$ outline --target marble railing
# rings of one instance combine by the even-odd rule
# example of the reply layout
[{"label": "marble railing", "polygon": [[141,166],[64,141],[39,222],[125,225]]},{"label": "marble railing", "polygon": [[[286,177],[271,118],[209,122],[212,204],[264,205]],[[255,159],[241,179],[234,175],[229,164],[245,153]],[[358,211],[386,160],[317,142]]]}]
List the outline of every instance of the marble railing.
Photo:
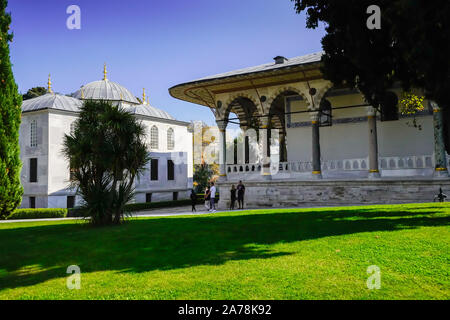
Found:
[{"label": "marble railing", "polygon": [[426,155],[424,156],[420,156],[398,157],[382,157],[379,161],[379,165],[381,170],[398,169],[413,169],[434,168],[434,160],[432,155]]},{"label": "marble railing", "polygon": [[259,163],[256,163],[252,164],[241,164],[227,165],[227,174],[233,174],[240,173],[238,174],[247,173],[253,173],[260,172],[262,167],[263,166]]},{"label": "marble railing", "polygon": [[[434,168],[434,160],[433,155],[423,155],[421,156],[391,157],[379,157],[379,164],[380,170],[420,169]],[[369,170],[369,158],[359,158],[357,159],[331,160],[323,160],[321,164],[322,168],[322,171],[336,171],[365,171]],[[291,162],[271,163],[271,171],[273,174],[290,173],[307,173],[312,171],[312,162],[304,161],[289,161]],[[261,172],[262,164],[260,163],[254,163],[250,164],[233,164],[227,165],[227,174],[252,174]],[[448,164],[450,168],[450,156],[447,156]]]}]

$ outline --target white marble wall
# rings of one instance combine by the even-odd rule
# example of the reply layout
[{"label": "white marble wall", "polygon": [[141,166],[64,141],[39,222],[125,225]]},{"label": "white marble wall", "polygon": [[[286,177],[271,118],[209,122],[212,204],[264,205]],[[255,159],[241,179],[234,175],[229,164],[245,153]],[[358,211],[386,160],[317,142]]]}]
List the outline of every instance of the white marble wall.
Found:
[{"label": "white marble wall", "polygon": [[[418,180],[404,179],[393,179],[391,180],[338,180],[290,181],[277,180],[267,181],[245,181],[244,184],[246,188],[245,201],[247,207],[298,207],[371,204],[387,204],[432,202],[440,187],[446,195],[450,193],[450,179],[422,179]],[[231,182],[218,183],[220,195],[219,208],[224,209],[229,207]]]},{"label": "white marble wall", "polygon": [[[62,153],[63,136],[70,133],[70,126],[77,118],[77,114],[53,110],[44,110],[23,114],[19,138],[21,150],[21,158],[23,165],[21,179],[25,191],[21,207],[25,208],[29,207],[29,196],[36,196],[36,208],[67,208],[67,196],[75,194],[75,190],[69,190],[69,178],[70,174],[69,165]],[[192,133],[188,132],[187,123],[151,120],[140,118],[150,131],[151,126],[157,125],[159,132],[159,148],[151,151],[151,157],[159,157],[159,181],[151,181],[149,172],[136,183],[136,193],[135,202],[145,202],[145,193],[153,193],[152,201],[172,200],[174,192],[179,192],[178,199],[187,199],[193,182]],[[38,183],[29,183],[29,158],[38,158]],[[30,123],[33,119],[37,120],[37,133],[38,147],[30,147]],[[175,181],[167,181],[167,159],[173,159],[175,163]],[[167,131],[170,127],[174,130],[175,140],[175,148],[169,151],[167,147]],[[76,196],[76,205],[80,204],[80,198]],[[148,144],[150,141],[150,135],[148,135]]]},{"label": "white marble wall", "polygon": [[[39,111],[37,112],[23,113],[19,133],[19,142],[21,151],[20,155],[22,163],[21,180],[24,190],[24,194],[22,200],[21,208],[29,208],[29,197],[36,197],[36,207],[46,207],[47,203],[48,187],[48,160],[49,156],[48,143],[48,113],[45,111]],[[29,177],[30,169],[29,162],[31,158],[37,158],[38,164],[38,178],[36,183],[29,182],[30,176]],[[30,124],[32,120],[36,120],[37,126],[37,147],[31,147],[30,132]]]}]

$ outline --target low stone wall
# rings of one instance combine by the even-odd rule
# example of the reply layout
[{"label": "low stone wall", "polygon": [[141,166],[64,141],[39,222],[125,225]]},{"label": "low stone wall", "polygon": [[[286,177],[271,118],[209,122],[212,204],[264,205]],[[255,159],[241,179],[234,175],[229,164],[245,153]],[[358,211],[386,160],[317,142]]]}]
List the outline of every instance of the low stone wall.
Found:
[{"label": "low stone wall", "polygon": [[[369,204],[392,204],[432,202],[441,187],[444,193],[450,196],[450,179],[410,179],[406,180],[392,179],[368,180],[324,180],[308,181],[276,180],[243,182],[246,188],[245,199],[245,207],[300,207],[331,206]],[[231,185],[236,182],[219,182],[220,201],[219,206],[222,210],[229,207]]]}]

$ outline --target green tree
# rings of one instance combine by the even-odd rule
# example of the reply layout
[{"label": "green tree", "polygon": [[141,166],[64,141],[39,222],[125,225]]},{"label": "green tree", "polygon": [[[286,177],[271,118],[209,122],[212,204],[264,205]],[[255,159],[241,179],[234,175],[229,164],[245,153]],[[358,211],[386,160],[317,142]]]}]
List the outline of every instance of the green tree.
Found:
[{"label": "green tree", "polygon": [[22,96],[23,100],[26,100],[38,97],[43,95],[47,93],[47,89],[43,87],[33,87],[27,91],[27,93]]},{"label": "green tree", "polygon": [[[344,1],[328,0],[293,0],[298,13],[307,11],[307,28],[317,28],[320,22],[326,23],[326,34],[322,40],[322,45],[325,52],[323,59],[323,72],[325,77],[337,85],[343,84],[358,88],[364,95],[368,103],[378,108],[383,108],[388,97],[387,92],[398,81],[406,92],[416,89],[421,90],[427,99],[433,100],[444,109],[450,108],[450,48],[450,2],[446,0],[415,0],[348,0]],[[381,10],[381,29],[370,30],[367,26],[368,15],[367,8],[371,5],[377,5]]]},{"label": "green tree", "polygon": [[19,130],[21,118],[21,106],[22,100],[15,82],[11,67],[10,59],[9,44],[13,39],[13,35],[9,33],[11,18],[10,14],[6,13],[7,0],[0,0],[0,218],[4,218],[10,214],[21,202],[23,191],[20,180],[21,164],[20,158],[19,135]]},{"label": "green tree", "polygon": [[106,101],[85,101],[75,125],[74,132],[70,135],[65,136],[63,153],[69,159],[73,179],[72,184],[77,187],[84,203],[81,209],[85,216],[90,218],[93,225],[101,225],[118,224],[122,222],[125,214],[125,205],[134,197],[134,182],[136,177],[143,173],[145,166],[150,159],[144,142],[145,134],[145,127],[129,112]]},{"label": "green tree", "polygon": [[211,182],[216,174],[216,171],[218,171],[218,165],[214,164],[210,165],[203,163],[202,164],[194,166],[194,172],[193,179],[196,193],[204,192],[209,182]]}]

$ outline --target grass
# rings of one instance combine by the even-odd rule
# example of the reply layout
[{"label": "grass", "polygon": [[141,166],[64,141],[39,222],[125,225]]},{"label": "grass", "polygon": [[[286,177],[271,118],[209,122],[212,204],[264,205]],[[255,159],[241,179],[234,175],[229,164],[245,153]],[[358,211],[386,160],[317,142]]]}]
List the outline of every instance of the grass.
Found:
[{"label": "grass", "polygon": [[[450,204],[418,204],[414,205],[306,209],[260,210],[197,216],[145,218],[134,219],[121,226],[95,229],[80,221],[53,221],[10,223],[0,224],[0,299],[450,299],[449,265]],[[66,286],[68,265],[78,265],[81,269],[81,290],[68,290]],[[369,290],[366,285],[367,267],[377,265],[381,271],[381,290]]]}]

